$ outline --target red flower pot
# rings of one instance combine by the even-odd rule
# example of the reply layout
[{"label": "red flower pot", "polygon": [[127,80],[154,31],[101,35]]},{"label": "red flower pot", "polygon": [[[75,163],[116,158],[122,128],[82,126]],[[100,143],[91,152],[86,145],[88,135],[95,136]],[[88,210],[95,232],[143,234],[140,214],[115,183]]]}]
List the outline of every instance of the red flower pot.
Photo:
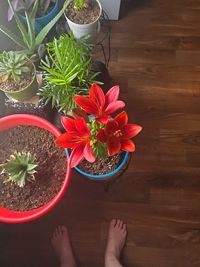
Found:
[{"label": "red flower pot", "polygon": [[[43,206],[39,208],[30,211],[24,212],[18,212],[7,209],[0,206],[0,222],[11,223],[22,223],[30,221],[38,218],[50,211],[53,207],[57,204],[64,194],[69,182],[71,172],[71,168],[67,167],[66,176],[62,187],[57,195],[49,202]],[[56,127],[46,120],[37,116],[25,114],[15,114],[17,115],[12,115],[1,118],[0,119],[0,131],[4,131],[14,127],[22,125],[23,126],[27,125],[30,126],[34,126],[45,129],[46,130],[50,132],[57,138],[61,133]]]}]

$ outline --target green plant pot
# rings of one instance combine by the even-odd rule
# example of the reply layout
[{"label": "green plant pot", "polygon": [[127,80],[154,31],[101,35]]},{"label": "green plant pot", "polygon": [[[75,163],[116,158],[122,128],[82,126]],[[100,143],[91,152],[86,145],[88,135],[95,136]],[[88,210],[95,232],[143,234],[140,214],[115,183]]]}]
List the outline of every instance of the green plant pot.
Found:
[{"label": "green plant pot", "polygon": [[38,90],[38,85],[36,75],[36,70],[34,65],[31,61],[31,63],[33,66],[34,75],[33,78],[29,84],[29,85],[17,91],[7,91],[0,88],[0,90],[2,90],[8,98],[10,98],[14,99],[18,101],[26,101],[30,99],[34,96],[35,96]]}]

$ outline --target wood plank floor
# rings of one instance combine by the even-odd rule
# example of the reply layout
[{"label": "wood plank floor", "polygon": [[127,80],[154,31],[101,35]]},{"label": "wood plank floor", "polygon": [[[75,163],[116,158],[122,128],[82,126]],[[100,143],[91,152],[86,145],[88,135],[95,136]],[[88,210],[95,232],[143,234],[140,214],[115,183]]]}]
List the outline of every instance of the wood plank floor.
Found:
[{"label": "wood plank floor", "polygon": [[112,24],[112,34],[111,38],[112,56],[109,68],[114,83],[121,85],[121,98],[127,102],[127,108],[131,121],[143,125],[144,129],[140,136],[135,139],[137,148],[127,172],[106,191],[103,184],[89,181],[74,173],[66,195],[54,210],[42,219],[23,225],[0,225],[0,267],[54,267],[58,265],[49,242],[53,229],[59,224],[64,224],[68,225],[77,258],[82,265],[90,267],[103,267],[103,256],[108,224],[111,218],[117,217],[123,219],[128,225],[128,237],[123,256],[123,262],[125,267],[200,267],[200,261],[200,0],[175,0],[171,1],[159,0],[136,0],[123,2],[121,20]]}]

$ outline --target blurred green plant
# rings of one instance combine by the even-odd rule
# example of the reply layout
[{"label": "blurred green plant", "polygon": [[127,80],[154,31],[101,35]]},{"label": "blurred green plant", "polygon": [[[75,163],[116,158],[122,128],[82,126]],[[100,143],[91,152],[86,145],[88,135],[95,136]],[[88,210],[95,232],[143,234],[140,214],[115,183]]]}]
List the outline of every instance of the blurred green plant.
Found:
[{"label": "blurred green plant", "polygon": [[87,5],[85,0],[74,0],[74,10],[77,12],[86,7],[87,7]]},{"label": "blurred green plant", "polygon": [[54,41],[47,44],[47,55],[45,60],[42,60],[42,69],[47,73],[44,78],[44,85],[39,90],[39,95],[47,102],[45,103],[51,102],[52,108],[55,107],[66,115],[68,111],[69,111],[77,106],[73,100],[73,96],[78,95],[82,95],[87,96],[89,88],[92,83],[97,83],[102,84],[94,79],[100,73],[94,71],[91,69],[92,61],[92,53],[93,45],[87,43],[87,39],[83,39],[75,40],[72,33],[69,35],[65,34],[59,37],[59,39],[54,39]]}]

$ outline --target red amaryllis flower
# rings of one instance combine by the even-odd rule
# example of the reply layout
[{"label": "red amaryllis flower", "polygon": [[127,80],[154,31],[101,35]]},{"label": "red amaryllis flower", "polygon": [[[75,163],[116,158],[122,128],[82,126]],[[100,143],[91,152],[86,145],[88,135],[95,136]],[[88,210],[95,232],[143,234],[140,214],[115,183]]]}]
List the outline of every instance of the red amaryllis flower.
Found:
[{"label": "red amaryllis flower", "polygon": [[94,162],[95,160],[92,149],[90,145],[91,138],[90,131],[84,119],[83,118],[71,119],[67,117],[62,117],[61,120],[63,126],[66,130],[67,132],[63,134],[62,134],[57,138],[56,143],[59,146],[65,148],[69,148],[73,149],[72,153],[70,155],[69,163],[72,168],[78,165],[83,159],[84,158],[90,162]]},{"label": "red amaryllis flower", "polygon": [[121,150],[132,152],[134,152],[135,148],[135,147],[134,143],[129,139],[137,135],[142,129],[142,127],[138,125],[134,124],[128,124],[128,118],[127,113],[123,111],[119,114],[112,120],[110,120],[106,123],[105,128],[105,129],[100,130],[96,136],[96,137],[100,142],[107,143],[108,149],[108,156],[112,156],[116,154]]},{"label": "red amaryllis flower", "polygon": [[106,123],[110,117],[110,115],[119,109],[124,107],[125,105],[126,104],[122,101],[118,101],[119,93],[119,86],[116,86],[112,87],[104,96],[104,93],[100,86],[96,84],[93,84],[90,89],[89,94],[89,98],[87,98],[83,96],[76,96],[75,95],[74,100],[78,106],[88,113],[93,115],[97,117],[97,121],[101,123]]}]

